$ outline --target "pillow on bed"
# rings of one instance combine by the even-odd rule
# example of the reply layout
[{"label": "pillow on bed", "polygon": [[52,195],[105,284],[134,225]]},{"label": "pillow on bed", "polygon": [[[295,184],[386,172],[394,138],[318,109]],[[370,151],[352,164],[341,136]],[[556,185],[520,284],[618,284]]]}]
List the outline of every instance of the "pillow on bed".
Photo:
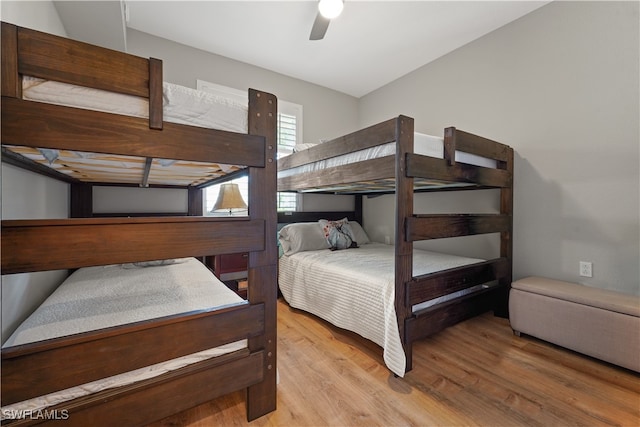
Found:
[{"label": "pillow on bed", "polygon": [[349,224],[353,232],[354,238],[354,239],[357,243],[359,245],[370,243],[370,240],[368,236],[362,227],[358,222],[353,221],[349,221]]},{"label": "pillow on bed", "polygon": [[299,143],[301,144],[296,144],[293,148],[293,152],[299,152],[310,148],[319,144],[309,143]]},{"label": "pillow on bed", "polygon": [[279,241],[285,255],[291,255],[301,251],[320,250],[330,248],[323,234],[322,229],[316,221],[312,223],[299,223],[289,224],[283,227],[279,233]]},{"label": "pillow on bed", "polygon": [[352,229],[347,219],[345,218],[338,221],[318,220],[321,226],[325,237],[329,245],[331,250],[335,250],[353,248],[357,248],[358,244],[356,240]]},{"label": "pillow on bed", "polygon": [[183,263],[187,261],[187,258],[183,258],[181,259],[168,259],[160,260],[144,261],[136,262],[132,263],[122,264],[122,267],[126,269],[137,268],[141,268],[161,266]]}]

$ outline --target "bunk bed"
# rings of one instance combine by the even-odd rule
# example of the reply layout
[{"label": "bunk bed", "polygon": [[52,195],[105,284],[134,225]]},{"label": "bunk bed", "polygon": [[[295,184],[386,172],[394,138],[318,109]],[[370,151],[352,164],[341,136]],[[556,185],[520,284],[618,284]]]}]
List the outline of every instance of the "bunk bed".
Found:
[{"label": "bunk bed", "polygon": [[[382,285],[375,295],[371,290],[375,283],[355,288],[358,272],[372,272],[376,262],[366,269],[350,258],[366,258],[360,251],[366,248],[340,250],[338,254],[315,246],[316,252],[325,253],[322,257],[312,251],[280,256],[280,290],[286,299],[305,294],[321,295],[327,301],[333,301],[338,293],[345,293],[339,303],[312,304],[313,313],[326,320],[339,319],[338,325],[368,338],[372,323],[381,323],[389,332],[374,331],[372,340],[384,348],[385,364],[399,377],[412,369],[412,343],[468,318],[490,310],[501,316],[507,316],[507,302],[512,272],[513,149],[506,145],[453,128],[446,128],[443,140],[414,133],[414,119],[404,116],[395,118],[297,152],[278,160],[278,191],[309,192],[356,195],[356,211],[350,216],[362,221],[362,196],[395,193],[395,243],[389,260],[380,259],[379,263],[388,262],[390,281],[388,289]],[[416,241],[473,235],[486,233],[500,233],[500,255],[492,259],[458,259],[444,268],[416,268],[423,254],[412,246]],[[473,190],[478,189],[497,189],[500,193],[500,213],[414,214],[414,197],[417,192],[430,191]],[[307,277],[318,277],[303,290],[297,289],[308,279],[298,275],[295,279],[284,276],[303,269],[305,258],[318,269]],[[398,358],[388,346],[389,334],[396,335],[401,361],[389,362]],[[338,220],[345,214],[333,215],[327,212],[314,216],[305,212],[304,221],[320,218]],[[385,321],[365,316],[376,299],[383,300],[376,315]],[[348,285],[339,288],[337,274],[349,274]],[[295,268],[287,264],[301,258]],[[282,217],[280,222],[294,222]],[[325,258],[328,266],[321,267]],[[365,294],[366,301],[358,302]],[[381,279],[383,273],[374,272]]]},{"label": "bunk bed", "polygon": [[[172,123],[164,120],[163,95],[162,61],[142,58],[27,29],[2,22],[2,161],[70,183],[70,219],[2,220],[1,267],[3,275],[52,270],[77,270],[70,278],[92,269],[130,270],[137,274],[145,270],[166,276],[156,264],[175,264],[178,277],[193,263],[214,287],[216,280],[196,258],[218,254],[248,252],[248,301],[239,301],[235,294],[220,307],[209,301],[202,306],[155,317],[33,341],[2,348],[1,391],[3,422],[12,425],[48,424],[64,418],[67,425],[143,425],[234,391],[246,390],[247,419],[252,420],[276,409],[276,294],[275,197],[276,173],[275,151],[277,100],[273,95],[250,89],[243,132]],[[185,216],[131,216],[99,217],[92,214],[92,185],[101,185],[161,186],[169,179],[170,187],[187,188],[189,209]],[[71,85],[82,91],[88,88],[136,98],[147,110],[136,116],[24,99],[23,87],[34,83],[25,77]],[[40,409],[6,409],[21,402],[139,370],[238,342],[241,346],[130,384],[105,389]],[[202,217],[202,188],[213,180],[240,169],[249,175],[249,215],[245,217]],[[155,279],[145,277],[147,293],[133,305],[152,299]],[[36,159],[43,150],[51,150],[64,161]],[[70,165],[70,157],[82,160]]]}]

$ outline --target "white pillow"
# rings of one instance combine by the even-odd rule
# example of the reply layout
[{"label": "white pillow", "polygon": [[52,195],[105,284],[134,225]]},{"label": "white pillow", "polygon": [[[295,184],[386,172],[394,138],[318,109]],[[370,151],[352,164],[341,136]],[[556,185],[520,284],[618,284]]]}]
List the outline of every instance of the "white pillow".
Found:
[{"label": "white pillow", "polygon": [[297,223],[285,225],[279,232],[279,240],[285,255],[291,255],[301,251],[306,251],[328,249],[329,245],[323,234],[321,226],[318,222],[308,223]]},{"label": "white pillow", "polygon": [[354,221],[349,221],[349,225],[350,225],[354,235],[354,238],[358,245],[367,244],[365,243],[370,243],[370,240],[368,236],[362,227],[358,222]]}]

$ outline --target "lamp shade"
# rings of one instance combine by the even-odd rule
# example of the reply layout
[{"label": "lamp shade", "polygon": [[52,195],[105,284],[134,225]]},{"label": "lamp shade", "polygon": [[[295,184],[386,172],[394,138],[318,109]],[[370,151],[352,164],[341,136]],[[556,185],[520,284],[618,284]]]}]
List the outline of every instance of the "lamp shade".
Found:
[{"label": "lamp shade", "polygon": [[229,210],[229,214],[231,214],[232,210],[240,210],[247,209],[247,206],[241,195],[238,184],[232,183],[221,184],[220,192],[212,210],[212,211],[223,210]]}]

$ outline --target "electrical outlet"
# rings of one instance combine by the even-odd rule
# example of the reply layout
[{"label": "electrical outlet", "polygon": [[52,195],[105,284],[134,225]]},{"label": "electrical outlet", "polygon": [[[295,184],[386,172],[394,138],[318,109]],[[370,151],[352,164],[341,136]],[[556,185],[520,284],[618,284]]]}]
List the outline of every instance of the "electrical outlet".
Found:
[{"label": "electrical outlet", "polygon": [[592,277],[592,262],[580,261],[579,264],[579,275],[583,277]]}]

